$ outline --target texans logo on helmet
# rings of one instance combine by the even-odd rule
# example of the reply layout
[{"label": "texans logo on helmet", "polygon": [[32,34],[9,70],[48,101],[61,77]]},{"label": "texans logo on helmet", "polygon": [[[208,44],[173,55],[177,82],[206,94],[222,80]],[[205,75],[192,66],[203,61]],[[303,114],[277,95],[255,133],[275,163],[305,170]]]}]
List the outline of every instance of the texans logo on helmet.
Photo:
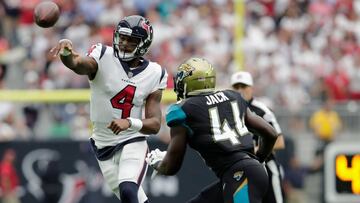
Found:
[{"label": "texans logo on helmet", "polygon": [[144,28],[149,34],[150,30],[150,26],[145,23],[147,22],[143,21],[141,23],[142,28]]}]

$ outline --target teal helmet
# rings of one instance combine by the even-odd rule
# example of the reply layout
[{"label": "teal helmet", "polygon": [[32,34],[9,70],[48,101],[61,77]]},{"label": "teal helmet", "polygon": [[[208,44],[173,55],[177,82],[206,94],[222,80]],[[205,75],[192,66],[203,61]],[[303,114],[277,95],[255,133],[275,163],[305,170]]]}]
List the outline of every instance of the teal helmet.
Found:
[{"label": "teal helmet", "polygon": [[216,74],[213,66],[207,60],[200,58],[190,58],[183,63],[177,68],[177,72],[174,78],[174,91],[176,92],[178,100],[186,98],[192,95],[196,95],[203,92],[207,92],[215,90],[216,80]]}]

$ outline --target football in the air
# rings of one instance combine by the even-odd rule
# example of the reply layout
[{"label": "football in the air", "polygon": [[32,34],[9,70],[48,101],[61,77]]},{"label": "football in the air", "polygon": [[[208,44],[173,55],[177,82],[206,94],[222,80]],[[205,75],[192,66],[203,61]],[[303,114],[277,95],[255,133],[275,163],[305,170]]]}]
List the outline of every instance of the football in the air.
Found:
[{"label": "football in the air", "polygon": [[57,4],[53,2],[49,1],[45,1],[36,5],[36,6],[34,9],[34,17],[35,23],[39,26],[43,28],[47,28],[51,27],[56,23],[59,18],[60,14],[60,10]]}]

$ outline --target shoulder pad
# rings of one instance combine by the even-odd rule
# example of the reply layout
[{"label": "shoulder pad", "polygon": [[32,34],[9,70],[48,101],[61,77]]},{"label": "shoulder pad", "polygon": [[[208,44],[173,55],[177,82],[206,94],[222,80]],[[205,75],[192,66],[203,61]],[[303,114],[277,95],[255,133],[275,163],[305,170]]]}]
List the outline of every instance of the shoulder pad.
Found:
[{"label": "shoulder pad", "polygon": [[171,127],[181,125],[185,125],[186,115],[182,108],[177,104],[172,104],[168,109],[166,115],[166,121],[168,126]]}]

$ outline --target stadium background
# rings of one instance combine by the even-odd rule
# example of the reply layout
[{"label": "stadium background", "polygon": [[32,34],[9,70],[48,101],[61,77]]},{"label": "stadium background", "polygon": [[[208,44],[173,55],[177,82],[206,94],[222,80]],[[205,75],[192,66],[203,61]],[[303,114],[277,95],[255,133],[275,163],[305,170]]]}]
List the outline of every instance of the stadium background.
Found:
[{"label": "stadium background", "polygon": [[[18,156],[15,165],[20,177],[19,196],[24,203],[40,202],[42,193],[38,176],[48,167],[49,160],[57,160],[61,167],[61,181],[66,184],[75,183],[77,194],[71,198],[66,192],[61,202],[108,202],[109,191],[99,186],[103,184],[92,154],[87,149],[86,141],[90,133],[87,78],[75,74],[63,66],[61,62],[49,56],[49,50],[60,38],[70,38],[78,52],[85,53],[92,44],[99,42],[111,45],[113,27],[124,15],[137,14],[144,15],[151,21],[154,28],[154,40],[147,57],[161,64],[169,73],[169,89],[164,96],[163,114],[168,103],[174,100],[172,90],[172,74],[179,63],[191,56],[205,57],[217,67],[218,88],[228,88],[230,75],[239,69],[247,70],[253,74],[255,82],[255,93],[273,109],[279,120],[286,139],[287,149],[280,153],[286,175],[285,184],[289,202],[322,202],[323,187],[321,179],[321,165],[316,157],[319,142],[310,125],[310,117],[330,99],[343,125],[334,132],[335,137],[333,143],[345,150],[347,143],[359,143],[360,119],[360,20],[360,2],[349,0],[189,0],[136,0],[132,1],[110,0],[56,0],[61,9],[61,16],[55,27],[43,30],[33,24],[32,9],[41,0],[0,0],[0,156],[7,148],[14,148]],[[189,153],[181,174],[172,178],[162,178],[146,181],[146,189],[154,202],[183,202],[193,195],[214,178],[193,153]],[[161,132],[149,140],[152,148],[168,141],[168,129],[164,124]],[[35,154],[37,158],[29,166],[28,156]],[[34,178],[29,180],[26,171],[31,171]],[[360,202],[358,195],[354,202]],[[350,154],[360,153],[351,151]]]}]

